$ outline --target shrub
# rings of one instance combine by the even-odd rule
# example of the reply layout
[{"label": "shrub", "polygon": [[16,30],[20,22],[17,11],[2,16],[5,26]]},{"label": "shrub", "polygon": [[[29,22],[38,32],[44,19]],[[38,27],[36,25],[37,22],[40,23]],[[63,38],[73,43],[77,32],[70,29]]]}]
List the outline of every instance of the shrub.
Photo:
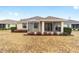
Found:
[{"label": "shrub", "polygon": [[67,27],[64,28],[64,33],[62,34],[67,35],[71,35],[72,29]]},{"label": "shrub", "polygon": [[11,32],[14,32],[16,29],[16,27],[11,27]]},{"label": "shrub", "polygon": [[0,28],[0,30],[9,30],[6,28]]},{"label": "shrub", "polygon": [[49,35],[51,35],[51,32],[46,33]]},{"label": "shrub", "polygon": [[57,32],[54,32],[53,35],[58,35]]},{"label": "shrub", "polygon": [[28,31],[27,30],[23,30],[22,29],[18,30],[14,30],[14,32],[22,33],[21,32],[23,33],[24,31],[24,33]]},{"label": "shrub", "polygon": [[47,32],[42,33],[45,35],[47,35]]},{"label": "shrub", "polygon": [[41,32],[37,32],[37,35],[41,35]]},{"label": "shrub", "polygon": [[34,35],[34,32],[29,32],[26,34],[30,35]]}]

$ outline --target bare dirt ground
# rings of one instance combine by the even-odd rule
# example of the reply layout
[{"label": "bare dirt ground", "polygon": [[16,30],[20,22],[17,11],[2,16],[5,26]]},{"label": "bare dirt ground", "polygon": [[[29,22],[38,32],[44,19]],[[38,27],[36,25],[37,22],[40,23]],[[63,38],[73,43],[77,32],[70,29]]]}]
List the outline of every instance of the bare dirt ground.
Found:
[{"label": "bare dirt ground", "polygon": [[74,36],[34,36],[28,35],[30,36],[24,36],[25,33],[12,33],[8,30],[2,30],[4,31],[0,30],[0,52],[4,52],[5,53],[6,52],[11,53],[12,52],[19,53],[23,52],[21,53],[29,53],[27,52],[32,53],[30,52],[34,53],[38,52],[36,53],[54,53],[52,52],[57,53],[74,53],[74,52],[78,53],[79,51],[79,32],[77,31],[72,32],[72,35]]}]

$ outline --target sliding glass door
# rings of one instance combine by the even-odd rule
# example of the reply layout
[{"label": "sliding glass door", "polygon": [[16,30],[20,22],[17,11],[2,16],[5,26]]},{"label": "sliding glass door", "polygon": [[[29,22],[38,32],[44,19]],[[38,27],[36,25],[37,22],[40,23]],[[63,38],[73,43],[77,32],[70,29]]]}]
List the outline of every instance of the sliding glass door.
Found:
[{"label": "sliding glass door", "polygon": [[48,22],[50,23],[45,23],[45,31],[52,31],[52,22]]}]

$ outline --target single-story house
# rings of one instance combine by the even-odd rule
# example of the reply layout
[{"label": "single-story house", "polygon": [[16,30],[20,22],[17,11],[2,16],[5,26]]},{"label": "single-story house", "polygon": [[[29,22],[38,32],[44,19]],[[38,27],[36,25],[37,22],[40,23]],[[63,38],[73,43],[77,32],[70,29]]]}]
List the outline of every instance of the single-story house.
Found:
[{"label": "single-story house", "polygon": [[[24,19],[23,19],[17,22],[17,29],[20,30],[18,29],[27,30],[29,32],[36,32],[34,33],[39,32],[43,33],[46,32],[52,32],[50,33],[54,32],[58,32],[63,33],[64,23],[65,19],[55,17],[49,16],[45,18],[37,16],[35,17]],[[60,30],[59,28],[60,26]]]},{"label": "single-story house", "polygon": [[5,20],[0,20],[0,29],[8,29],[12,27],[16,27],[16,24],[17,22],[13,20],[7,19]]},{"label": "single-story house", "polygon": [[79,30],[79,21],[73,20],[68,20],[64,22],[64,26],[67,27],[69,27],[73,29],[71,30]]}]

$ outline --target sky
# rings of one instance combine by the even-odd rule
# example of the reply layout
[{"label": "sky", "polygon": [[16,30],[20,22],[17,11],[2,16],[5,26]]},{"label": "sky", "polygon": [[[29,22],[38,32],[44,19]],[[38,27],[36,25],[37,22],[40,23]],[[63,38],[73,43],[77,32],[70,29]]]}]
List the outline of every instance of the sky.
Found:
[{"label": "sky", "polygon": [[58,17],[62,18],[69,19],[69,18],[73,20],[79,20],[79,6],[0,6],[0,20],[7,19],[19,20],[22,19],[30,17],[39,16],[44,17],[51,16]]}]

